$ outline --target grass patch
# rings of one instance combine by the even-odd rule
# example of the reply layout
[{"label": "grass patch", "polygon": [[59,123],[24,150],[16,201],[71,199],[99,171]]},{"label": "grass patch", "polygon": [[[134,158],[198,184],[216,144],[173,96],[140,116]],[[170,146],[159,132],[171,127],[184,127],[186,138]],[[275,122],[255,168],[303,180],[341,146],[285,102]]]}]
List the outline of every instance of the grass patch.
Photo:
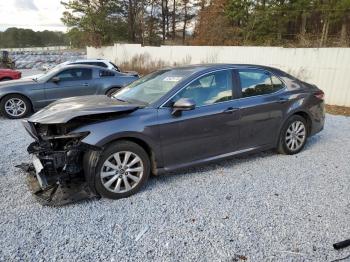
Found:
[{"label": "grass patch", "polygon": [[145,75],[152,72],[162,68],[189,65],[191,62],[191,57],[189,56],[184,59],[180,62],[169,63],[168,61],[160,60],[155,60],[147,53],[143,53],[145,54],[135,55],[129,60],[120,63],[120,68],[124,71],[135,71],[139,73],[141,75]]},{"label": "grass patch", "polygon": [[326,112],[330,114],[337,115],[339,115],[350,116],[350,107],[339,106],[333,105],[326,105]]}]

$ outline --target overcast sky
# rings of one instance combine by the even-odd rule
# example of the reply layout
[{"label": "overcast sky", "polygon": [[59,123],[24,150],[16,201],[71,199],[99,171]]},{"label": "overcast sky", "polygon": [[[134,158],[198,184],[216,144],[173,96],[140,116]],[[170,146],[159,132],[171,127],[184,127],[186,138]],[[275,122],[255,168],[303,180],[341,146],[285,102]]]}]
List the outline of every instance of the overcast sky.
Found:
[{"label": "overcast sky", "polygon": [[60,0],[0,0],[0,31],[3,31],[10,27],[29,28],[35,31],[51,30],[56,31],[66,31],[66,28],[60,20],[61,17],[64,10],[63,6],[60,4]]}]

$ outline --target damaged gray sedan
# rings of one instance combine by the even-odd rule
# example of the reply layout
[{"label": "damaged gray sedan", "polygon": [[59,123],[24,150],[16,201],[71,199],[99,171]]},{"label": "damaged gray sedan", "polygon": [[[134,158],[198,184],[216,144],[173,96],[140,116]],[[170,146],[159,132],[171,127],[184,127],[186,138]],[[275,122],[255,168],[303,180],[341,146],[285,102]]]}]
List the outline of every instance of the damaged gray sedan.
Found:
[{"label": "damaged gray sedan", "polygon": [[277,69],[252,65],[199,65],[178,68],[159,70],[136,81],[111,97],[103,96],[89,96],[69,98],[57,101],[38,112],[24,122],[25,128],[35,141],[28,147],[28,151],[33,157],[33,163],[20,166],[28,172],[29,185],[34,194],[45,204],[64,204],[76,200],[97,196],[115,199],[129,196],[137,192],[145,184],[151,173],[155,175],[228,157],[275,148],[282,154],[296,154],[302,150],[308,137],[315,134],[323,129],[325,115],[324,110],[323,92],[315,86],[301,81]]}]

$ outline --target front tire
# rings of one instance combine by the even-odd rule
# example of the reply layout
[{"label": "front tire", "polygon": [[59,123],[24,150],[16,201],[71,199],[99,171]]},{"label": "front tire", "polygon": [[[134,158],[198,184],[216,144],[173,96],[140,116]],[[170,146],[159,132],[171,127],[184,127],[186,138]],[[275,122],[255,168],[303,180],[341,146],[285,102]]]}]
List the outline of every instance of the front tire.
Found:
[{"label": "front tire", "polygon": [[146,183],[150,175],[150,161],[148,155],[144,149],[135,143],[128,141],[119,141],[110,145],[103,151],[97,164],[95,175],[94,175],[96,191],[103,197],[114,199],[124,198],[132,195],[139,191]]},{"label": "front tire", "polygon": [[28,115],[31,110],[31,104],[29,100],[25,97],[21,95],[15,94],[11,94],[13,95],[8,95],[6,96],[1,100],[0,107],[2,115],[10,119],[17,119],[22,118]]},{"label": "front tire", "polygon": [[299,153],[304,147],[306,143],[308,134],[307,125],[306,120],[302,117],[298,115],[294,115],[289,118],[284,125],[281,131],[279,140],[278,151],[279,153],[284,154],[291,155]]}]

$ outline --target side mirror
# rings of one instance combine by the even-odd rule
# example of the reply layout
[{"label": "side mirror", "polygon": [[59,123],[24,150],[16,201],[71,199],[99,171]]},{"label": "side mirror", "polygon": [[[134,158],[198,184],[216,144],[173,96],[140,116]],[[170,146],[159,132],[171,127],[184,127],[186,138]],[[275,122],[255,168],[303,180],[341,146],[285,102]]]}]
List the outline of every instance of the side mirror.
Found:
[{"label": "side mirror", "polygon": [[53,77],[51,80],[52,82],[57,84],[60,80],[60,78],[56,76],[57,77]]},{"label": "side mirror", "polygon": [[173,109],[172,113],[173,115],[179,112],[184,111],[194,110],[196,105],[194,100],[189,98],[181,98],[175,102],[172,107]]}]

